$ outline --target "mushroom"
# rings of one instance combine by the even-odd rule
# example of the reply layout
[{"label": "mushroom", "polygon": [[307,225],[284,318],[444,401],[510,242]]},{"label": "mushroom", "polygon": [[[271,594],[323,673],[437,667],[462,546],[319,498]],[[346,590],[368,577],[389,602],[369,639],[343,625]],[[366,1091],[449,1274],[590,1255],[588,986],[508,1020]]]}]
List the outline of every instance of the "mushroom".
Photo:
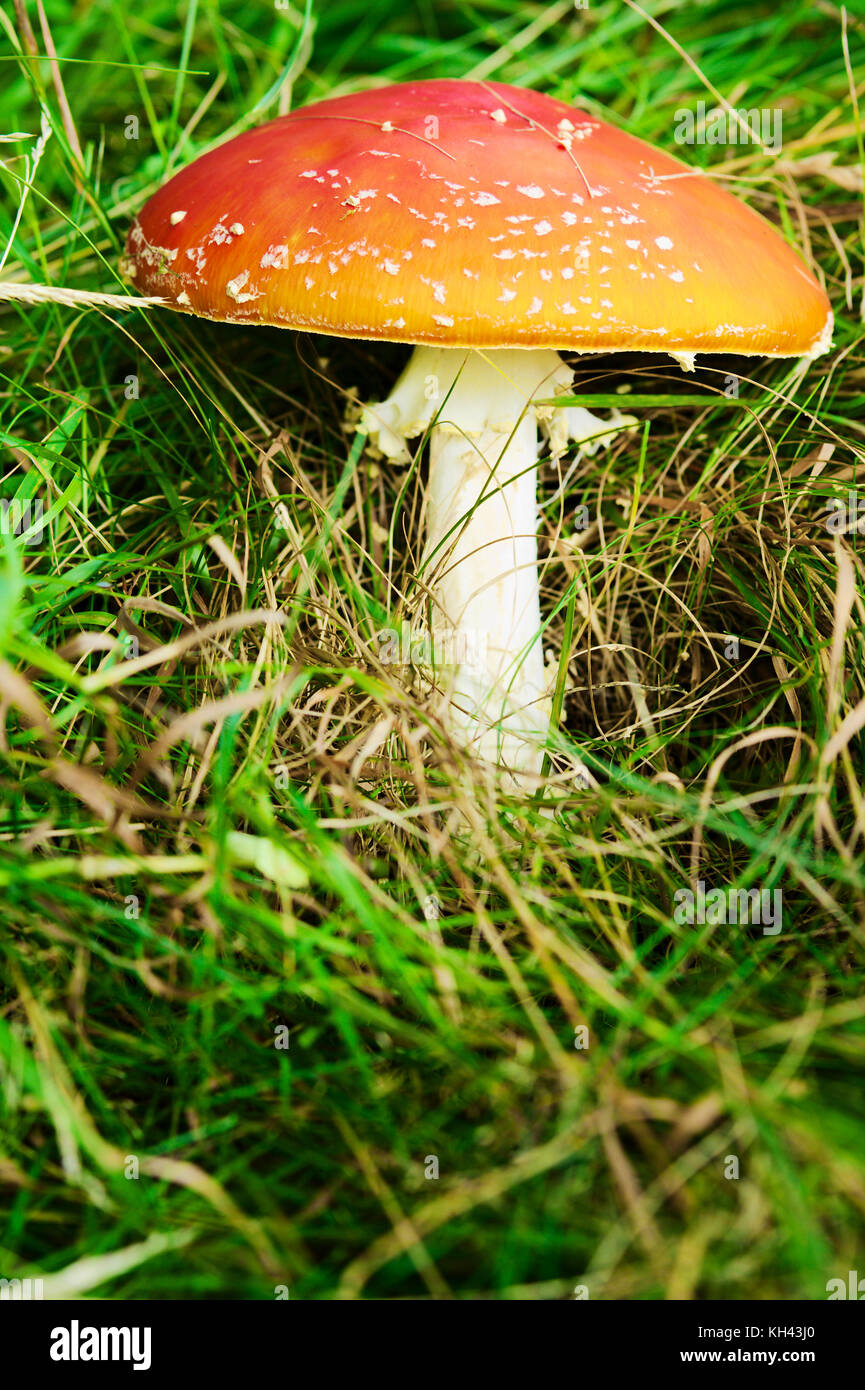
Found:
[{"label": "mushroom", "polygon": [[386,87],[319,102],[232,139],[186,167],[151,198],[129,231],[126,268],[141,291],[162,296],[170,306],[211,319],[282,326],[357,339],[383,339],[415,345],[408,364],[387,399],[362,413],[371,441],[390,459],[408,459],[406,441],[429,432],[429,473],[422,580],[430,609],[439,707],[457,741],[525,788],[537,784],[549,722],[538,583],[536,482],[539,425],[556,457],[573,438],[587,452],[608,442],[633,420],[616,414],[606,424],[579,407],[542,405],[570,388],[572,375],[559,350],[587,353],[623,349],[670,354],[689,371],[698,352],[810,358],[829,349],[833,323],[827,296],[801,259],[769,224],[705,176],[601,120],[538,93],[494,83],[438,80]]}]

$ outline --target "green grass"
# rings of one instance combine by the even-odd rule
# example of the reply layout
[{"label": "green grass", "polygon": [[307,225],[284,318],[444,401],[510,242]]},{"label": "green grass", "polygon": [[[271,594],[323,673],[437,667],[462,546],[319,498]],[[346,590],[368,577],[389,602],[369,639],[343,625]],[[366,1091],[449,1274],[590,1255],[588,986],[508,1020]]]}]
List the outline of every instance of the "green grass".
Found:
[{"label": "green grass", "polygon": [[[2,536],[0,644],[0,1276],[43,1275],[47,1292],[136,1299],[295,1298],[568,1298],[579,1284],[594,1298],[825,1298],[826,1281],[861,1265],[865,1218],[863,930],[865,587],[861,537],[826,530],[827,503],[859,489],[865,442],[861,97],[865,89],[865,22],[834,3],[646,3],[699,72],[634,7],[606,0],[581,13],[564,2],[329,0],[303,15],[241,0],[192,4],[45,1],[69,116],[44,58],[31,57],[12,6],[0,26],[0,133],[52,131],[31,179],[24,162],[33,140],[0,144],[0,257],[18,220],[0,280],[123,293],[116,266],[133,213],[168,174],[222,136],[292,106],[381,81],[470,75],[533,86],[580,104],[674,153],[675,112],[717,92],[741,106],[783,109],[784,165],[750,147],[691,146],[684,157],[712,169],[800,245],[823,276],[837,314],[834,352],[799,374],[789,364],[724,358],[685,378],[673,361],[610,356],[577,363],[577,393],[611,403],[628,390],[642,427],[596,458],[543,466],[542,597],[562,707],[546,805],[479,792],[470,845],[457,832],[467,793],[410,671],[378,666],[371,635],[406,615],[418,558],[419,471],[374,462],[342,425],[349,400],[381,398],[407,350],[205,324],[153,311],[0,304],[0,433],[5,498],[44,498],[51,520],[41,546]],[[676,892],[700,878],[710,887],[782,890],[783,930],[675,922]],[[577,757],[591,767],[597,787],[574,786]],[[46,51],[34,3],[26,4],[39,55]],[[738,399],[722,394],[729,374],[742,376]],[[591,530],[571,544],[581,506]]]}]

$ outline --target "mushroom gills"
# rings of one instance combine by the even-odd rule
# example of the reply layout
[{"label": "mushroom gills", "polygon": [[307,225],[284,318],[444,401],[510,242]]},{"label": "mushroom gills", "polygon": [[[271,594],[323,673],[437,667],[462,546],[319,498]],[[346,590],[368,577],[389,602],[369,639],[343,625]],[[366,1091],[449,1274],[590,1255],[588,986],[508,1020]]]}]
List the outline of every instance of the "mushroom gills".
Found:
[{"label": "mushroom gills", "polygon": [[430,430],[425,542],[420,577],[429,599],[432,667],[437,711],[457,742],[476,758],[504,769],[513,785],[527,791],[538,785],[552,704],[543,656],[537,553],[539,427],[547,437],[553,458],[565,452],[571,439],[589,453],[611,442],[618,430],[636,422],[616,411],[606,422],[582,408],[536,404],[570,390],[573,373],[552,349],[481,351],[417,346],[388,399],[364,410],[361,425],[384,455],[396,461],[409,461],[406,441]]}]

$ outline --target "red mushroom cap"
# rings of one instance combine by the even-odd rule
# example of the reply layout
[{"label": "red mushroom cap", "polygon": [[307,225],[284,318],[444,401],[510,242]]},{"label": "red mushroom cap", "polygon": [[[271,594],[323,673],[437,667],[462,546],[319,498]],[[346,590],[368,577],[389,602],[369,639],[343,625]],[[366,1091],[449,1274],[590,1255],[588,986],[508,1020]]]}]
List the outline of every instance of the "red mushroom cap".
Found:
[{"label": "red mushroom cap", "polygon": [[127,242],[127,268],[141,292],[163,296],[170,305],[215,320],[270,324],[342,336],[468,347],[548,347],[583,350],[716,351],[798,357],[828,347],[832,325],[828,298],[801,259],[768,223],[701,173],[594,117],[532,91],[492,83],[446,80],[391,86],[324,101],[238,136],[184,168],[150,199],[134,224]]}]

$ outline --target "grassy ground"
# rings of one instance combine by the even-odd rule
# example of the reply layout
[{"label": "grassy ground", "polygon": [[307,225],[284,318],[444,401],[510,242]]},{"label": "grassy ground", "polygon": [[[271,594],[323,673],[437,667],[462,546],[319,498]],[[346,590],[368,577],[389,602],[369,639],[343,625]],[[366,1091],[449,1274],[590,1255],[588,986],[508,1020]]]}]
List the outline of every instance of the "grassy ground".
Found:
[{"label": "grassy ground", "polygon": [[[0,417],[4,497],[44,498],[51,518],[40,545],[2,537],[0,857],[0,1276],[43,1276],[47,1291],[119,1298],[518,1298],[719,1298],[825,1298],[827,1281],[861,1265],[865,1217],[863,1062],[865,591],[861,537],[827,529],[827,504],[857,494],[865,440],[860,96],[865,92],[865,20],[825,0],[680,3],[601,3],[320,0],[309,15],[244,0],[75,4],[22,2],[0,26],[0,134],[51,132],[36,169],[33,138],[0,146],[0,281],[122,293],[116,266],[132,213],[165,176],[225,133],[292,106],[385,80],[473,75],[533,86],[581,104],[674,153],[675,112],[715,98],[783,111],[783,151],[699,144],[678,153],[712,169],[798,243],[824,278],[838,317],[834,351],[803,374],[782,363],[727,358],[687,378],[673,362],[612,356],[577,363],[579,391],[617,400],[629,389],[643,428],[598,457],[543,468],[543,605],[564,699],[549,794],[555,817],[483,791],[470,846],[454,832],[462,785],[410,672],[377,665],[372,633],[405,617],[417,558],[418,474],[371,461],[342,426],[348,397],[381,398],[407,351],[196,323],[153,312],[11,302],[0,307]],[[783,929],[676,921],[677,891],[696,883],[783,892]],[[578,752],[598,782],[587,792],[573,782]],[[62,87],[43,56],[53,40]],[[574,543],[581,506],[591,528]]]}]

